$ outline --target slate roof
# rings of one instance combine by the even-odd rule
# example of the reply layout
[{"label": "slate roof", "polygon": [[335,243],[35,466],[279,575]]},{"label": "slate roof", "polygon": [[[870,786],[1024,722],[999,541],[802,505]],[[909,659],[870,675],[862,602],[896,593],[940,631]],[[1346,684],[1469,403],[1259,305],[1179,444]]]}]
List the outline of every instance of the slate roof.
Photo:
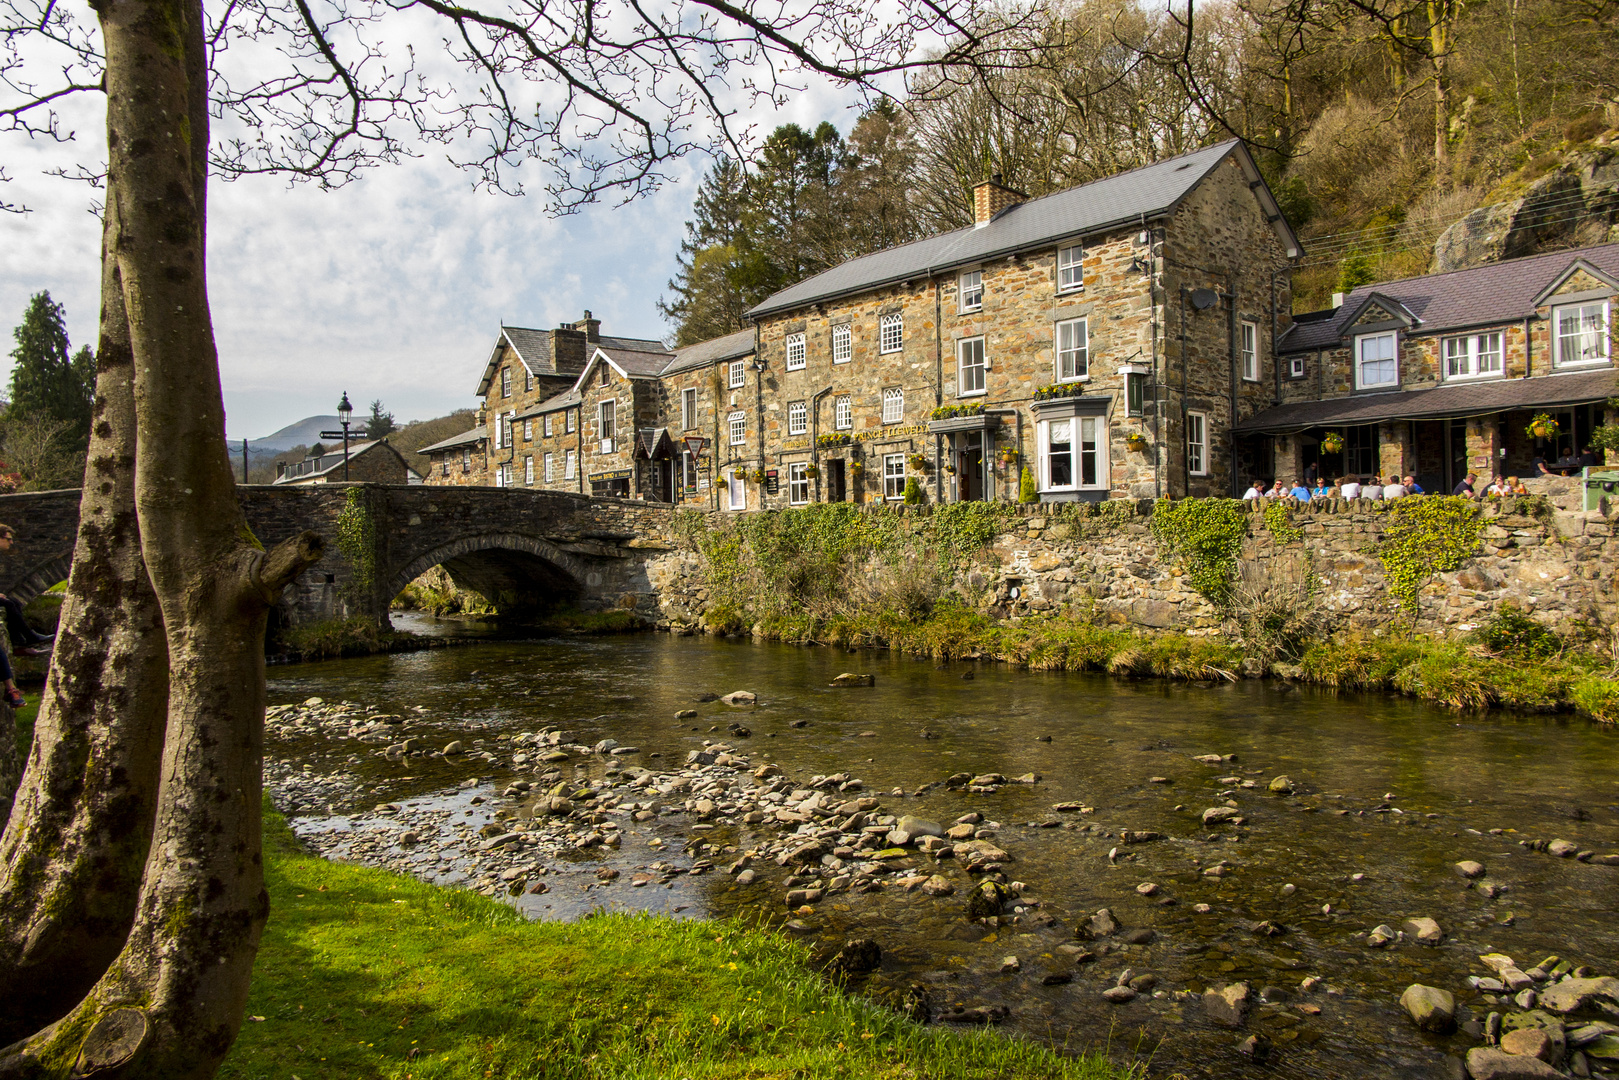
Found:
[{"label": "slate roof", "polygon": [[[345,458],[340,445],[335,453],[325,453],[314,459],[306,457],[302,462],[294,463],[289,467],[289,471],[271,483],[276,484],[283,484],[307,480],[326,475],[343,466]],[[347,460],[351,463],[362,454],[381,444],[403,460],[401,456],[385,440],[370,440],[365,442],[351,443],[348,448]],[[293,472],[292,469],[298,469],[312,461],[315,467],[306,471]]]},{"label": "slate roof", "polygon": [[[529,372],[535,375],[567,374],[557,372],[552,365],[551,331],[502,325],[501,335],[491,350],[490,356],[476,392],[479,397],[487,393],[494,375],[496,362],[502,341],[510,345]],[[603,336],[589,345],[617,349],[668,352],[662,342],[648,339]]]},{"label": "slate roof", "polygon": [[686,371],[713,363],[732,360],[752,355],[755,350],[755,330],[747,329],[738,332],[695,344],[675,348],[675,357],[662,372],[666,375]]},{"label": "slate roof", "polygon": [[1509,260],[1456,271],[1364,286],[1353,291],[1335,311],[1304,315],[1279,339],[1277,351],[1283,354],[1337,347],[1365,300],[1375,291],[1397,301],[1420,321],[1416,330],[1427,333],[1520,321],[1535,314],[1535,298],[1579,258],[1610,275],[1619,274],[1619,242]]},{"label": "slate roof", "polygon": [[1461,384],[1441,384],[1427,389],[1344,397],[1275,406],[1239,422],[1234,429],[1240,432],[1286,433],[1322,425],[1355,425],[1402,419],[1461,418],[1523,408],[1562,406],[1603,400],[1619,393],[1619,371],[1605,370]]},{"label": "slate roof", "polygon": [[[652,378],[660,375],[673,359],[673,355],[659,344],[655,350],[635,350],[618,347],[600,346],[590,354],[593,362],[597,351],[606,356],[627,375],[633,378]],[[587,362],[585,372],[591,371],[592,363]]]},{"label": "slate roof", "polygon": [[420,449],[418,453],[426,454],[453,449],[485,440],[487,436],[485,429],[478,427]]},{"label": "slate roof", "polygon": [[515,415],[512,420],[528,419],[580,404],[583,397],[577,384],[567,390],[541,402]]},{"label": "slate roof", "polygon": [[1303,252],[1242,141],[1233,140],[1008,207],[982,227],[968,227],[853,259],[776,293],[748,312],[754,318],[846,294],[861,292],[961,265],[982,261],[1163,216],[1169,212],[1227,157],[1236,155],[1268,216],[1273,214],[1275,227],[1291,257]]}]

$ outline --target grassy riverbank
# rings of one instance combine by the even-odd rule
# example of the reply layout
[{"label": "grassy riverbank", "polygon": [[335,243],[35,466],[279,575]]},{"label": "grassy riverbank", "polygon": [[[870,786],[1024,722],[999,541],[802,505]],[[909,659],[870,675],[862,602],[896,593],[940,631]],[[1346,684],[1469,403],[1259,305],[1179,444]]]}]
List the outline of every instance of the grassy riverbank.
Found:
[{"label": "grassy riverbank", "polygon": [[1125,1074],[1097,1058],[1066,1058],[1001,1032],[926,1028],[827,985],[815,973],[803,948],[778,935],[705,922],[610,914],[569,924],[527,922],[512,909],[462,890],[437,888],[404,876],[310,857],[299,850],[282,818],[266,809],[265,863],[272,910],[255,970],[249,1017],[219,1077],[246,1080],[275,1077],[504,1078],[803,1078],[1120,1080]]},{"label": "grassy riverbank", "polygon": [[1395,691],[1459,709],[1498,707],[1537,712],[1577,711],[1605,723],[1619,723],[1619,684],[1612,679],[1612,660],[1571,646],[1510,616],[1497,619],[1465,643],[1398,634],[1379,636],[1343,634],[1292,644],[1281,660],[1272,646],[1257,650],[1225,635],[1145,634],[1059,615],[1002,621],[946,598],[923,615],[881,610],[825,617],[802,615],[762,619],[757,625],[765,637],[792,643],[887,648],[942,660],[991,659],[1040,670],[1096,671],[1197,681],[1239,677],[1246,667],[1307,683],[1350,690]]}]

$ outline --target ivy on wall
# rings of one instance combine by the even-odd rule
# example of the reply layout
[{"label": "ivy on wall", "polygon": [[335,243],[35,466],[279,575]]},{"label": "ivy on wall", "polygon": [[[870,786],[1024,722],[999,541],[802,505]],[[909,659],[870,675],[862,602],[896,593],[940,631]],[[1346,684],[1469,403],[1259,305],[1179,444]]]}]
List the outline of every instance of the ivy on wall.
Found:
[{"label": "ivy on wall", "polygon": [[1465,497],[1431,496],[1425,498],[1397,500],[1390,506],[1384,540],[1375,553],[1383,561],[1389,592],[1399,600],[1402,608],[1414,621],[1418,613],[1421,588],[1437,573],[1454,571],[1477,552],[1483,523],[1480,506]]},{"label": "ivy on wall", "polygon": [[351,587],[357,596],[363,596],[374,587],[376,579],[376,528],[374,516],[360,489],[352,487],[347,493],[344,507],[337,517],[337,547],[352,570]]},{"label": "ivy on wall", "polygon": [[1276,543],[1281,544],[1290,543],[1302,540],[1304,533],[1293,524],[1290,509],[1278,500],[1268,500],[1264,512],[1264,520],[1267,529]]},{"label": "ivy on wall", "polygon": [[1234,576],[1243,541],[1247,533],[1247,511],[1240,500],[1209,498],[1186,498],[1172,501],[1164,500],[1155,505],[1151,521],[1152,530],[1164,556],[1181,564],[1193,588],[1215,605],[1225,607],[1230,603]]}]

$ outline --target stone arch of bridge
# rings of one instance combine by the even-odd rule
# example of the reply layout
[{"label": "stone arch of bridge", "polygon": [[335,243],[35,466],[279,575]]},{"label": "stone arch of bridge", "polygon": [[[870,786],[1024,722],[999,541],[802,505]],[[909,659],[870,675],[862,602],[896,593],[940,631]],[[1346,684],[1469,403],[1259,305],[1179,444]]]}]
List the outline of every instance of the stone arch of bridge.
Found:
[{"label": "stone arch of bridge", "polygon": [[442,566],[456,583],[493,599],[499,596],[525,597],[545,605],[577,601],[587,578],[587,570],[580,559],[544,539],[517,533],[500,532],[468,535],[443,543],[411,559],[387,579],[387,596],[394,597],[412,581],[435,566]]},{"label": "stone arch of bridge", "polygon": [[73,553],[69,550],[55,555],[29,568],[27,572],[5,592],[25,607],[33,600],[57,583],[67,579],[70,573]]}]

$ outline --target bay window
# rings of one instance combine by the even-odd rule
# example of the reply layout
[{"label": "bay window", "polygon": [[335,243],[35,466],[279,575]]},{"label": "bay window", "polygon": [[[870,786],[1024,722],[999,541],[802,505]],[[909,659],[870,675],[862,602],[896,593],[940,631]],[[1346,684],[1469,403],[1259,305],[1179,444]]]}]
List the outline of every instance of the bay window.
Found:
[{"label": "bay window", "polygon": [[1107,420],[1103,415],[1072,415],[1040,420],[1037,427],[1037,449],[1039,461],[1040,491],[1057,493],[1104,489],[1108,486],[1106,450]]}]

